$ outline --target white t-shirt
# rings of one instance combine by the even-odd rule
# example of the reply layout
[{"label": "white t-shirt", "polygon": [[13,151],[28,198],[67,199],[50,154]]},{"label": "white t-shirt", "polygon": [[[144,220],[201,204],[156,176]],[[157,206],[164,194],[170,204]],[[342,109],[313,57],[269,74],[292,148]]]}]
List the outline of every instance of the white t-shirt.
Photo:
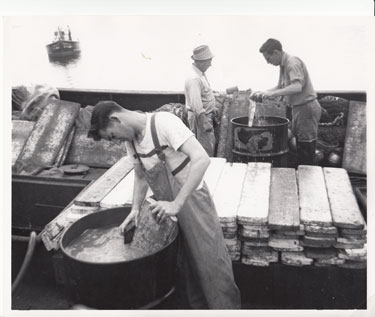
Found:
[{"label": "white t-shirt", "polygon": [[[167,145],[168,146],[163,152],[165,155],[167,164],[172,171],[178,167],[188,156],[184,153],[177,150],[191,137],[195,137],[191,130],[187,128],[181,120],[176,116],[168,112],[157,112],[155,115],[155,126],[160,145],[161,146]],[[147,118],[146,123],[146,129],[144,137],[140,143],[134,142],[134,146],[139,154],[147,154],[156,148],[152,140],[151,127],[151,113],[146,113]],[[155,153],[153,156],[145,158],[140,158],[146,170],[150,169],[161,161]],[[178,182],[182,185],[186,179],[190,166],[189,162],[179,173],[175,175]],[[134,151],[131,142],[125,142],[128,155],[132,157],[134,164],[139,164],[138,158],[134,158]],[[202,186],[203,182],[196,188],[198,189]]]}]

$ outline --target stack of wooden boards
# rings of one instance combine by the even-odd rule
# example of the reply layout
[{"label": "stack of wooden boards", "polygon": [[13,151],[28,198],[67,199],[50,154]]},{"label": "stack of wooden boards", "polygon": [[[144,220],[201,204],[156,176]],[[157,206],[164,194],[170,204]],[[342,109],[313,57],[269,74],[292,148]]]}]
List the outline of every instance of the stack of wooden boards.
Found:
[{"label": "stack of wooden boards", "polygon": [[[330,266],[335,265],[346,268],[366,268],[366,238],[367,228],[353,193],[349,178],[345,169],[337,168],[323,168],[315,166],[299,166],[298,170],[290,168],[272,168],[270,163],[250,163],[246,164],[236,163],[225,163],[223,168],[215,167],[216,175],[221,173],[216,186],[213,196],[230,254],[233,260],[238,260],[238,243],[241,243],[241,263],[257,266],[267,266],[273,262],[281,262],[286,265],[303,266],[301,265]],[[237,240],[232,229],[236,227],[234,219],[237,215]]]},{"label": "stack of wooden boards", "polygon": [[[240,260],[240,255],[241,243],[238,239],[237,232],[238,231],[237,224],[237,215],[245,174],[246,176],[246,164],[238,163],[234,163],[232,164],[224,162],[216,167],[213,163],[209,169],[215,169],[215,175],[218,182],[213,192],[211,192],[219,218],[228,250],[230,256],[232,260]],[[208,174],[206,178],[206,181],[211,182]]]},{"label": "stack of wooden boards", "polygon": [[[345,169],[337,168],[323,168],[316,166],[299,166],[298,170],[291,168],[272,168],[270,163],[228,163],[224,158],[211,158],[211,163],[204,177],[214,201],[230,257],[234,262],[239,260],[244,264],[258,266],[268,266],[274,262],[280,262],[286,265],[301,266],[305,265],[324,266],[337,266],[345,268],[365,268],[367,256],[366,251],[366,242],[367,228],[354,196],[348,175]],[[132,201],[134,174],[129,157],[124,157],[98,179],[90,185],[56,218],[43,231],[42,237],[47,249],[58,249],[58,242],[63,230],[73,222],[87,214],[109,208],[131,205]],[[148,196],[153,193],[149,191]]]},{"label": "stack of wooden boards", "polygon": [[58,167],[64,164],[83,164],[93,167],[110,167],[126,154],[126,149],[124,145],[119,145],[105,140],[97,141],[87,137],[88,130],[77,130],[75,123],[80,111],[80,104],[56,99],[51,99],[44,108],[40,116],[36,122],[17,120],[12,120],[12,166],[14,174],[37,174],[44,169],[54,167]]}]

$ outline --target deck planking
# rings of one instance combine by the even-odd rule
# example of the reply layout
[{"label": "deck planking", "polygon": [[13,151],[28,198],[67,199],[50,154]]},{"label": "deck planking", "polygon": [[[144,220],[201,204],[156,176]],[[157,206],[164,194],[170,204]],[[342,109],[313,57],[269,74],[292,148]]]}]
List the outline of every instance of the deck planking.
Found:
[{"label": "deck planking", "polygon": [[347,171],[341,168],[324,168],[323,170],[329,199],[333,222],[335,226],[340,228],[355,229],[363,229],[365,224],[364,220],[353,192],[349,177]]},{"label": "deck planking", "polygon": [[100,177],[86,190],[80,193],[76,198],[74,202],[76,205],[87,206],[100,206],[100,202],[105,198],[120,181],[130,173],[133,168],[133,162],[131,158],[127,156],[125,156],[109,169]]},{"label": "deck planking", "polygon": [[248,163],[240,203],[238,210],[238,217],[239,223],[255,225],[264,225],[268,223],[269,200],[271,176],[271,163]]},{"label": "deck planking", "polygon": [[323,171],[321,167],[315,166],[300,165],[298,168],[298,181],[299,193],[300,215],[300,219],[303,224],[311,226],[332,227],[332,218],[328,199]]},{"label": "deck planking", "polygon": [[300,230],[300,216],[298,198],[298,192],[295,168],[272,168],[270,194],[270,202],[268,220],[269,228],[273,230]]}]

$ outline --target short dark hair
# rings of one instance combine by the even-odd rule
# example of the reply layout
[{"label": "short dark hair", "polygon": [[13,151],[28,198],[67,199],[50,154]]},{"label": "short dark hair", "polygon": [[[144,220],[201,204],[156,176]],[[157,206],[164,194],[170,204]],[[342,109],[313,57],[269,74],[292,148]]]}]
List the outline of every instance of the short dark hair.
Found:
[{"label": "short dark hair", "polygon": [[124,109],[120,105],[113,101],[99,101],[94,107],[91,117],[91,126],[87,136],[97,141],[102,139],[101,138],[99,131],[107,128],[110,121],[110,117],[114,112],[118,112]]},{"label": "short dark hair", "polygon": [[282,52],[282,44],[278,40],[271,38],[270,37],[260,48],[259,50],[261,54],[262,53],[272,54],[275,50],[278,50]]}]

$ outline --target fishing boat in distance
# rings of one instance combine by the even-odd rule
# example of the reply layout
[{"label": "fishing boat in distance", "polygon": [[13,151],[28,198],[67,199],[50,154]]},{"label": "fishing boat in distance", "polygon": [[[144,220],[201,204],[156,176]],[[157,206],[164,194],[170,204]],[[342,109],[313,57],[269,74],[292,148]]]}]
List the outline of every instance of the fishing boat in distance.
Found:
[{"label": "fishing boat in distance", "polygon": [[80,43],[77,41],[73,41],[71,32],[68,26],[66,31],[58,27],[54,34],[54,38],[53,42],[47,45],[46,46],[49,57],[52,58],[67,57],[79,55],[81,51],[80,48]]}]

